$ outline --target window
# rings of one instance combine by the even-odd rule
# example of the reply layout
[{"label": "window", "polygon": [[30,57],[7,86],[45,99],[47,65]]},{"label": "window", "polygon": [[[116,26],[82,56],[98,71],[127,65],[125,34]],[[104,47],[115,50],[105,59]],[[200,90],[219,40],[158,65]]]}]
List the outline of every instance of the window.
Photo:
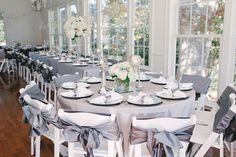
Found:
[{"label": "window", "polygon": [[111,59],[121,60],[125,59],[128,52],[127,51],[127,0],[102,0],[102,7],[103,7],[102,11],[103,15],[102,24],[102,33],[103,31],[102,37],[103,51],[106,56]]},{"label": "window", "polygon": [[135,11],[134,28],[134,53],[140,55],[144,60],[144,64],[145,66],[149,66],[149,31],[150,5],[150,0],[135,0]]},{"label": "window", "polygon": [[50,10],[49,13],[49,18],[50,34],[50,40],[51,48],[56,49],[56,48],[58,45],[58,23],[57,10]]},{"label": "window", "polygon": [[[78,16],[78,11],[77,6],[74,2],[73,4],[69,4],[69,16]],[[69,45],[69,47],[75,47],[78,43],[77,42],[79,41],[74,40],[70,40]]]},{"label": "window", "polygon": [[3,15],[4,14],[0,12],[0,45],[6,45],[5,31],[4,22]]},{"label": "window", "polygon": [[89,7],[88,12],[89,12],[88,14],[90,18],[91,22],[91,26],[92,24],[91,28],[92,28],[91,32],[91,36],[88,44],[89,46],[89,47],[88,51],[91,52],[96,52],[97,46],[97,13],[96,0],[89,0],[88,5],[88,9]]},{"label": "window", "polygon": [[193,74],[197,74],[210,77],[212,81],[210,89],[208,95],[213,98],[217,97],[218,80],[219,66],[219,57],[220,47],[222,39],[223,30],[224,14],[224,8],[225,0],[179,0],[179,7],[178,32],[176,46],[176,78],[180,77],[184,73]]},{"label": "window", "polygon": [[67,38],[64,31],[64,24],[67,19],[67,14],[66,7],[63,7],[58,9],[59,11],[58,25],[59,27],[59,45],[61,50],[67,50]]}]

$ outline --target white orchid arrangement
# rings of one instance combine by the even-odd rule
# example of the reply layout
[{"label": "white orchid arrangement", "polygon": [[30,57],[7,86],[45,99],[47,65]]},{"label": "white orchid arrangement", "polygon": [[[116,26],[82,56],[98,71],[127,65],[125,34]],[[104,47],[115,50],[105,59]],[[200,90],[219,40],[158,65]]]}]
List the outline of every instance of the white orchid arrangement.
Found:
[{"label": "white orchid arrangement", "polygon": [[91,33],[91,25],[88,19],[89,18],[83,17],[75,17],[74,16],[70,17],[65,23],[64,26],[64,30],[67,37],[73,40],[77,39],[78,38],[89,36]]},{"label": "white orchid arrangement", "polygon": [[134,69],[132,65],[128,62],[121,62],[123,63],[119,63],[114,65],[110,68],[109,72],[113,79],[117,79],[121,81],[135,81],[136,78],[135,75]]}]

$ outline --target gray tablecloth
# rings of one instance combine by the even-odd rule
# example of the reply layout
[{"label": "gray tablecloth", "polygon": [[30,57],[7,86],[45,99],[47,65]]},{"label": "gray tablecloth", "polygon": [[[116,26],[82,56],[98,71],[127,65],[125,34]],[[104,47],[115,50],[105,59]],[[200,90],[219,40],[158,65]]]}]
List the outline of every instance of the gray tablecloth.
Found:
[{"label": "gray tablecloth", "polygon": [[[128,138],[131,122],[131,117],[135,115],[136,116],[152,117],[155,115],[163,116],[182,117],[188,117],[192,115],[194,111],[195,107],[194,103],[195,97],[195,93],[193,90],[186,92],[189,97],[183,100],[166,100],[162,99],[163,103],[159,105],[146,107],[141,106],[137,106],[131,105],[126,102],[120,104],[116,106],[97,106],[89,104],[86,100],[91,98],[79,99],[76,100],[72,99],[67,99],[60,96],[60,92],[64,91],[63,89],[59,89],[58,100],[61,108],[66,110],[77,111],[82,111],[99,113],[106,114],[114,113],[118,115],[119,119],[118,119],[124,136],[125,152],[125,156],[128,156],[128,144],[129,146]],[[150,92],[161,91],[162,87],[161,85],[157,85],[147,82],[143,82],[143,92]],[[94,93],[93,97],[98,96],[98,91],[101,87],[100,83],[95,85],[91,85],[90,90]],[[107,87],[114,87],[114,82],[107,81]],[[128,95],[133,93],[125,93],[124,96],[126,101]]]},{"label": "gray tablecloth", "polygon": [[58,60],[51,58],[46,57],[48,56],[43,56],[33,52],[30,52],[29,55],[32,59],[39,60],[48,65],[53,67],[53,72],[61,75],[68,74],[73,74],[77,72],[81,75],[79,76],[83,76],[84,72],[85,74],[86,72],[87,76],[92,76],[99,77],[100,73],[99,71],[100,71],[98,66],[89,65],[85,67],[78,67],[72,66],[72,63],[58,63]]}]

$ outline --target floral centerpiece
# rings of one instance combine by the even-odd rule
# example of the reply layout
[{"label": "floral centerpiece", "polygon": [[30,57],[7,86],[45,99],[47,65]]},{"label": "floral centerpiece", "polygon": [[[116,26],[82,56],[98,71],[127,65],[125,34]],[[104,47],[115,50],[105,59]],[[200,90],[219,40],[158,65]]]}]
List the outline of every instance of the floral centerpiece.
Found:
[{"label": "floral centerpiece", "polygon": [[88,19],[84,17],[77,17],[71,16],[73,17],[68,18],[68,20],[66,21],[64,25],[64,29],[65,33],[68,38],[73,40],[83,37],[89,36],[91,33],[91,25]]},{"label": "floral centerpiece", "polygon": [[116,91],[125,91],[129,90],[129,85],[131,81],[135,81],[135,74],[133,66],[128,62],[124,62],[113,65],[110,69],[109,72],[112,78],[116,81],[117,85],[116,87]]}]

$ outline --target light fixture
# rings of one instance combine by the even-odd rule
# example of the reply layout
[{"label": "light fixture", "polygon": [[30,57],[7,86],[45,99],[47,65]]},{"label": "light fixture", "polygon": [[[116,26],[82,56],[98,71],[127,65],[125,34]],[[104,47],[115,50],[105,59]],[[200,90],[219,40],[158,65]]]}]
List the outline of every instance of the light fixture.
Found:
[{"label": "light fixture", "polygon": [[46,9],[47,0],[31,0],[31,2],[32,6],[35,11],[39,11],[43,8],[41,7],[45,7]]}]

